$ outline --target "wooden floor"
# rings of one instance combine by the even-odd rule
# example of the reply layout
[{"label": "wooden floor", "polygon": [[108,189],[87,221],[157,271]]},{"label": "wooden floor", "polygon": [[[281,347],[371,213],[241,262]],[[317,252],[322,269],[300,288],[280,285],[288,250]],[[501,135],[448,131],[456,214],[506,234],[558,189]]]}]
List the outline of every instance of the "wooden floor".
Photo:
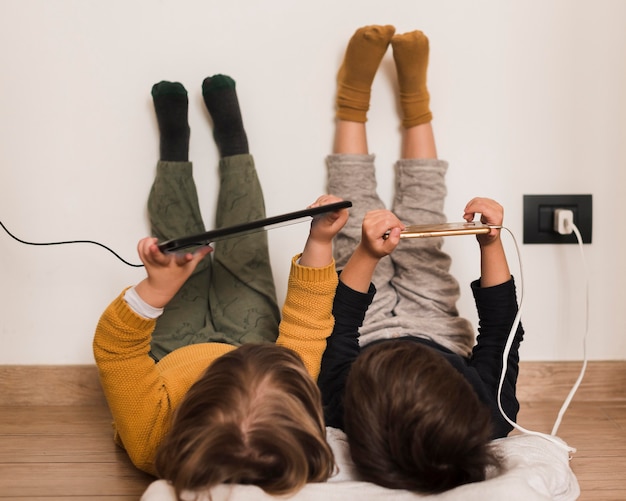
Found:
[{"label": "wooden floor", "polygon": [[[34,367],[0,366],[0,500],[137,500],[153,479],[133,468],[124,452],[116,448],[112,441],[111,418],[100,391],[94,368],[90,366],[68,367]],[[561,424],[558,435],[578,450],[570,463],[581,486],[581,500],[626,500],[626,362],[594,362],[589,365],[585,379]],[[524,427],[539,431],[550,432],[560,406],[577,375],[579,364],[566,362],[550,363],[523,363],[518,393],[522,406],[518,421]]]}]

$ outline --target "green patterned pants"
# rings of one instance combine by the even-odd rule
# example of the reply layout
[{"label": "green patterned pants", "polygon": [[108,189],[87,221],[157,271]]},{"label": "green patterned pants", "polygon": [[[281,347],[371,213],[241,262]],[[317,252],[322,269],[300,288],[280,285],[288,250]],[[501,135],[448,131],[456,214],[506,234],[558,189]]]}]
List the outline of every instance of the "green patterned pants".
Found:
[{"label": "green patterned pants", "polygon": [[[214,244],[215,250],[200,263],[195,271],[158,318],[151,345],[151,356],[157,361],[177,348],[196,343],[217,342],[239,345],[248,342],[275,342],[278,333],[279,313],[269,255],[266,232],[260,231],[218,241]],[[157,172],[148,200],[148,209],[153,235],[161,241],[206,231],[201,214],[190,162],[161,162],[157,166]],[[220,184],[216,214],[216,229],[265,217],[264,199],[252,156],[245,154],[222,158],[219,166]]]}]

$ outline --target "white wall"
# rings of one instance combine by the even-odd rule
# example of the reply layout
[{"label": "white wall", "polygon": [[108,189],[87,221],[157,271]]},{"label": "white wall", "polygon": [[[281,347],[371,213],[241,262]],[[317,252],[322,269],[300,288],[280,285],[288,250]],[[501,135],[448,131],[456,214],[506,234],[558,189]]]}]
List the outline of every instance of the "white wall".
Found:
[{"label": "white wall", "polygon": [[[332,141],[334,78],[347,40],[357,27],[368,24],[394,24],[399,32],[422,28],[431,38],[430,87],[440,156],[449,160],[447,215],[458,221],[465,202],[473,196],[490,196],[506,207],[506,224],[520,241],[525,278],[524,323],[528,334],[521,355],[528,360],[573,360],[581,358],[584,323],[584,285],[578,246],[522,245],[522,195],[592,193],[594,206],[593,244],[584,246],[591,277],[589,355],[593,359],[626,359],[626,325],[620,288],[626,276],[623,252],[626,241],[623,231],[614,231],[623,217],[626,159],[624,132],[626,125],[626,3],[619,0],[531,0],[512,2],[497,0],[342,0],[291,1],[129,0],[0,0],[0,221],[21,238],[38,242],[94,238],[136,263],[135,243],[149,232],[144,208],[158,153],[157,132],[150,96],[151,84],[163,79],[182,81],[190,93],[191,157],[208,227],[214,212],[217,155],[199,88],[204,77],[222,72],[235,77],[251,146],[266,195],[268,216],[305,207],[325,190],[324,158]],[[96,246],[29,247],[15,242],[0,230],[0,364],[92,364],[91,339],[99,314],[121,289],[141,279],[144,271],[130,268]],[[369,126],[371,150],[377,154],[381,195],[390,201],[392,165],[399,148],[398,122],[393,94],[393,64],[389,53],[374,84]],[[271,253],[281,302],[284,297],[289,257],[300,250],[307,232],[306,223],[270,232]],[[476,321],[467,283],[478,275],[478,252],[473,237],[446,240],[463,292],[460,310]],[[516,275],[518,267],[510,238],[505,236]]]}]

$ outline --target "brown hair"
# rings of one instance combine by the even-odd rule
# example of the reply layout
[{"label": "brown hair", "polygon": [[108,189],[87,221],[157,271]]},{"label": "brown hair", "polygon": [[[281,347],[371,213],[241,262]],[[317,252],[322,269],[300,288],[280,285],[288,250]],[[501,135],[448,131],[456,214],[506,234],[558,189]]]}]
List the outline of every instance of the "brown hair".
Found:
[{"label": "brown hair", "polygon": [[246,344],[216,359],[192,386],[175,413],[170,430],[158,450],[155,465],[160,476],[172,483],[179,497],[183,490],[207,489],[221,483],[255,484],[270,494],[294,493],[308,482],[326,481],[335,468],[332,451],[326,441],[320,392],[298,355],[286,348],[270,344]]},{"label": "brown hair", "polygon": [[446,360],[432,349],[411,341],[388,341],[365,349],[352,366],[347,380],[345,394],[345,428],[353,461],[364,479],[386,487],[426,492],[441,492],[462,484],[484,480],[487,466],[496,466],[497,460],[489,444],[491,437],[490,412],[460,373]]}]

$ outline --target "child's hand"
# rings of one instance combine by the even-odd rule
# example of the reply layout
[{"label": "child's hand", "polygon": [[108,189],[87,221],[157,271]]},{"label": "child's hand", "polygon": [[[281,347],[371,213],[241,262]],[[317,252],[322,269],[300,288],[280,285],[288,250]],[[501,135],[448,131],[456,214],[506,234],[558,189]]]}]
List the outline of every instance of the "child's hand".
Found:
[{"label": "child's hand", "polygon": [[[300,259],[300,265],[317,268],[326,266],[332,263],[332,245],[333,239],[339,231],[346,224],[348,217],[348,209],[340,209],[340,210],[319,215],[312,219],[309,235]],[[317,207],[341,201],[341,199],[332,195],[323,195],[317,199],[309,208]]]},{"label": "child's hand", "polygon": [[406,227],[390,210],[375,210],[367,213],[364,218],[362,224],[362,236],[360,246],[372,257],[379,259],[391,253],[396,247],[400,240],[400,232]]},{"label": "child's hand", "polygon": [[482,235],[477,235],[481,253],[481,273],[480,284],[483,288],[495,286],[506,282],[511,279],[511,275],[500,236],[504,210],[502,206],[496,201],[486,198],[474,198],[466,205],[463,218],[468,221],[472,221],[477,213],[481,214],[480,221],[494,227],[488,234]]},{"label": "child's hand", "polygon": [[173,297],[191,275],[200,261],[214,249],[205,245],[193,253],[177,254],[165,254],[160,251],[157,245],[157,238],[147,237],[138,242],[138,254],[146,269],[147,277],[136,286],[136,291],[144,301],[154,307],[160,308],[165,306]]},{"label": "child's hand", "polygon": [[[311,223],[310,236],[311,239],[320,243],[330,243],[336,235],[343,227],[347,221],[349,216],[348,209],[341,209],[337,211],[325,213],[314,217]],[[333,195],[321,195],[309,208],[312,208],[342,201],[342,199]]]},{"label": "child's hand", "polygon": [[[467,221],[472,221],[477,213],[481,214],[480,222],[492,226],[502,227],[503,217],[504,211],[502,206],[494,200],[487,198],[474,198],[465,206],[463,218]],[[477,240],[481,246],[487,246],[500,238],[500,228],[492,228],[488,234],[481,235],[477,235]]]},{"label": "child's hand", "polygon": [[400,233],[405,227],[393,213],[387,210],[375,210],[367,213],[363,219],[361,240],[343,269],[340,279],[343,283],[354,290],[365,293],[369,290],[371,280],[381,258],[391,253],[397,246],[400,240]]}]

